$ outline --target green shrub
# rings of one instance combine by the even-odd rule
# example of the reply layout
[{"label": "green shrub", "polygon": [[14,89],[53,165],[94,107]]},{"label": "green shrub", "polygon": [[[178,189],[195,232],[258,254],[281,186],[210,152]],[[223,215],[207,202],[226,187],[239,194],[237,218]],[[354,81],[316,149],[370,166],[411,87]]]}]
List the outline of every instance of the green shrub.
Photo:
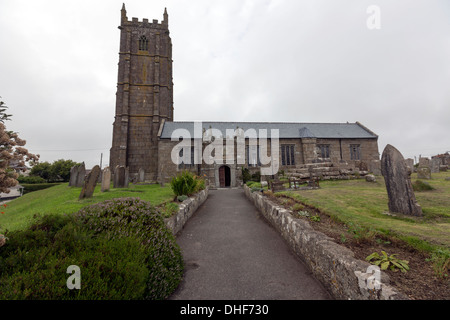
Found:
[{"label": "green shrub", "polygon": [[248,169],[243,167],[242,170],[242,175],[243,183],[247,183],[247,180],[248,182],[251,178],[251,175]]},{"label": "green shrub", "polygon": [[61,184],[59,183],[34,183],[30,184],[20,184],[24,187],[23,191],[23,195],[24,194],[31,192],[49,188]]},{"label": "green shrub", "polygon": [[[183,262],[179,246],[175,243],[175,238],[165,225],[162,214],[149,203],[136,198],[125,198],[105,201],[85,208],[73,215],[47,215],[39,218],[26,230],[7,233],[8,241],[0,250],[0,299],[82,299],[86,300],[101,299],[165,299],[175,290],[182,278]],[[81,271],[81,289],[68,290],[66,283],[68,278],[67,269],[69,265],[78,265]]]},{"label": "green shrub", "polygon": [[182,277],[183,269],[183,261],[180,249],[173,235],[166,226],[162,215],[150,203],[143,201],[138,198],[120,198],[106,201],[84,208],[75,215],[83,224],[87,228],[97,233],[105,233],[112,239],[134,236],[138,237],[145,249],[147,254],[146,263],[150,272],[147,281],[147,287],[144,296],[147,299],[165,299],[176,289]]},{"label": "green shrub", "polygon": [[192,173],[186,170],[172,179],[170,184],[172,189],[176,196],[187,195],[191,195],[205,188],[205,184],[204,180],[197,177]]},{"label": "green shrub", "polygon": [[37,176],[26,176],[20,175],[17,179],[20,184],[39,184],[46,183],[47,181],[41,177]]},{"label": "green shrub", "polygon": [[[89,232],[80,228],[71,218],[55,215],[41,218],[27,230],[14,232],[9,235],[9,240],[0,252],[0,266],[2,273],[0,280],[0,299],[37,299],[41,300],[82,299],[139,299],[144,295],[146,288],[149,271],[145,264],[147,255],[140,241],[134,237],[130,237],[118,239],[109,239],[103,235],[93,236],[93,232]],[[81,270],[81,290],[68,290],[66,283],[69,276],[66,272],[69,265],[78,265]]]},{"label": "green shrub", "polygon": [[193,174],[188,171],[183,171],[183,172],[179,174],[171,180],[171,187],[176,196],[185,195],[189,195],[193,193],[196,186],[196,182],[194,178]]}]

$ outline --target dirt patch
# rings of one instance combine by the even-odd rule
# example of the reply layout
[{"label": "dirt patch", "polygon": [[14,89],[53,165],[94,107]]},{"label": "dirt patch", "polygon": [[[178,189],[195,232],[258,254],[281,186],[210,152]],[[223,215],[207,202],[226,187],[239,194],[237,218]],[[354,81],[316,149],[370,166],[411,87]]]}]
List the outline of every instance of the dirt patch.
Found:
[{"label": "dirt patch", "polygon": [[290,210],[295,218],[304,219],[308,220],[314,229],[321,232],[334,239],[335,242],[350,249],[354,252],[357,259],[365,260],[371,253],[385,251],[390,255],[397,254],[397,258],[408,261],[409,271],[405,272],[386,270],[390,278],[390,285],[406,295],[413,300],[450,300],[450,292],[449,279],[438,278],[428,255],[415,249],[403,242],[395,238],[391,238],[373,231],[368,230],[354,225],[346,225],[333,219],[328,215],[313,207],[305,205],[297,200],[281,195],[265,194],[274,202]]}]

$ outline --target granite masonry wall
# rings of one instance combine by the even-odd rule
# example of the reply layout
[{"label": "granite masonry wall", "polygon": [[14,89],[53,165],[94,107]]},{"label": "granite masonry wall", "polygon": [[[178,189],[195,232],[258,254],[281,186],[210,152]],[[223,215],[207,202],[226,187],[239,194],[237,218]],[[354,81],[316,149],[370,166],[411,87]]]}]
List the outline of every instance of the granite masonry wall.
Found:
[{"label": "granite masonry wall", "polygon": [[335,299],[344,300],[408,300],[406,296],[389,285],[389,276],[383,272],[378,273],[379,282],[374,282],[374,267],[366,262],[355,258],[352,251],[338,244],[321,232],[315,231],[307,221],[294,218],[290,211],[276,205],[258,192],[251,192],[250,188],[244,185],[244,191],[247,197],[283,237],[296,255],[307,265],[314,275],[327,289]]},{"label": "granite masonry wall", "polygon": [[165,221],[167,226],[172,232],[175,235],[182,230],[185,224],[189,219],[204,202],[207,198],[209,193],[209,189],[208,187],[193,196],[183,201],[179,206],[178,212],[169,218],[166,218]]}]

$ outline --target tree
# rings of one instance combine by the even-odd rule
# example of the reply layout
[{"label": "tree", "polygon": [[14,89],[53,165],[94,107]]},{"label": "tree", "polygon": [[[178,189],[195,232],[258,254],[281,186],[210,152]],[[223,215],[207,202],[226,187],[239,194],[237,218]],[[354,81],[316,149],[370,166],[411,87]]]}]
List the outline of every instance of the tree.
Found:
[{"label": "tree", "polygon": [[42,162],[34,166],[31,170],[30,175],[33,176],[38,176],[44,179],[48,182],[55,182],[62,181],[67,182],[70,178],[70,169],[74,166],[80,164],[70,160],[58,159],[60,160],[54,161],[52,165],[48,162]]},{"label": "tree", "polygon": [[25,168],[25,162],[30,162],[31,166],[39,160],[39,155],[30,154],[27,149],[23,147],[26,143],[26,141],[20,138],[17,133],[6,129],[5,122],[10,119],[11,115],[6,113],[7,107],[3,101],[0,101],[0,192],[9,193],[11,187],[17,185],[17,180],[18,175],[10,166],[11,163],[15,163],[19,167]]}]

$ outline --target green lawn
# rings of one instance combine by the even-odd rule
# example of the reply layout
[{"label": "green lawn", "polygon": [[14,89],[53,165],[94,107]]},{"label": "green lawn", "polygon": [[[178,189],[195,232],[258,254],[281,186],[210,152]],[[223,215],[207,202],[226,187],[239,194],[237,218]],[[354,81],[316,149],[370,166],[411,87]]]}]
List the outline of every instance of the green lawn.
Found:
[{"label": "green lawn", "polygon": [[[388,215],[388,198],[383,178],[379,175],[375,183],[366,182],[365,179],[336,181],[320,181],[320,190],[304,190],[287,193],[291,196],[305,203],[320,209],[324,212],[346,223],[354,223],[387,233],[397,234],[414,242],[415,240],[424,241],[432,245],[436,245],[441,247],[450,248],[450,181],[444,180],[450,173],[442,172],[438,174],[432,174],[432,180],[423,180],[430,184],[436,190],[415,192],[416,198],[422,209],[425,216],[418,218],[398,215],[394,216]],[[412,174],[412,181],[417,180],[417,174]]]},{"label": "green lawn", "polygon": [[86,206],[109,199],[125,197],[138,197],[145,201],[148,201],[156,206],[174,199],[174,194],[170,186],[161,187],[157,184],[149,185],[130,185],[129,188],[117,189],[113,188],[106,192],[101,192],[99,184],[96,188],[93,197],[89,199],[77,200],[82,188],[70,187],[66,184],[62,184],[50,188],[29,193],[21,197],[7,203],[5,208],[2,206],[0,211],[5,213],[0,215],[0,233],[5,231],[6,229],[11,231],[25,228],[32,222],[34,214],[62,213],[73,213]]}]

